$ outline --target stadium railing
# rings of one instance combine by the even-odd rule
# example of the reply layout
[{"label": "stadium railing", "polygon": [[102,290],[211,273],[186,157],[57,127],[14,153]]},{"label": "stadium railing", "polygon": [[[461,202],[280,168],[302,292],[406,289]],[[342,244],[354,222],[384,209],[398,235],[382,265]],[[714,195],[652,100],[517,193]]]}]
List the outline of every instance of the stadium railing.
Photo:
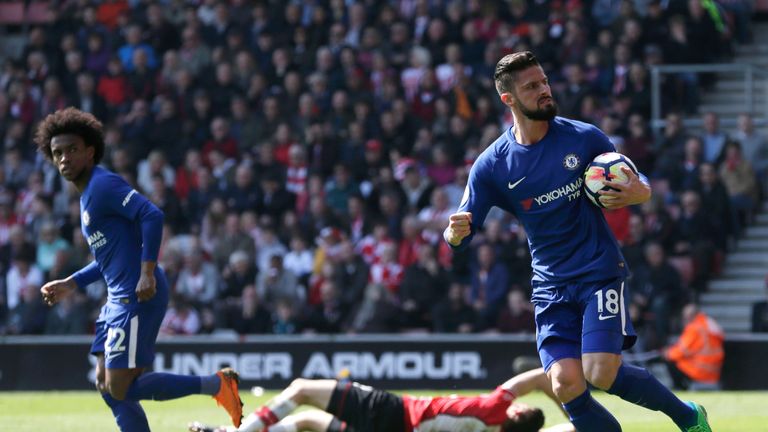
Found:
[{"label": "stadium railing", "polygon": [[[693,64],[655,65],[651,67],[651,127],[656,134],[666,125],[662,108],[662,76],[670,74],[693,73],[697,74],[708,73],[730,73],[741,74],[743,78],[744,112],[752,113],[755,126],[768,126],[768,72],[763,67],[747,63],[719,63],[717,64]],[[702,126],[702,119],[698,117],[683,118],[683,125],[689,128],[698,128]],[[736,118],[725,117],[720,120],[723,127],[730,128],[736,126]],[[757,106],[758,82],[764,83],[762,90],[764,93],[763,106]]]}]

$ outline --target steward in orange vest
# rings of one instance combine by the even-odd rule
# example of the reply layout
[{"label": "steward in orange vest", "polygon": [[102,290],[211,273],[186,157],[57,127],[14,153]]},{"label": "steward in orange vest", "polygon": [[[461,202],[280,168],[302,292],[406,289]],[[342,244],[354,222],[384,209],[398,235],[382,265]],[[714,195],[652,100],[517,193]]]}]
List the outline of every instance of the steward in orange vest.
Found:
[{"label": "steward in orange vest", "polygon": [[719,383],[724,357],[724,351],[723,346],[724,334],[721,328],[714,320],[698,310],[697,305],[689,304],[683,308],[683,318],[686,324],[680,337],[675,344],[667,348],[664,353],[665,359],[692,381],[711,384]]}]

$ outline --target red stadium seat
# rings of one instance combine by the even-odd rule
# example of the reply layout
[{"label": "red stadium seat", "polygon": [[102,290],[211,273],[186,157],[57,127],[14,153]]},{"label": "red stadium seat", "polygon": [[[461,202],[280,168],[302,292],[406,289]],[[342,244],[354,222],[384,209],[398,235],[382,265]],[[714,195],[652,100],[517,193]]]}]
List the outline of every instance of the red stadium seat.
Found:
[{"label": "red stadium seat", "polygon": [[681,279],[685,287],[690,286],[690,285],[694,278],[695,274],[695,270],[693,260],[690,256],[674,256],[668,258],[669,263],[680,273]]},{"label": "red stadium seat", "polygon": [[49,8],[49,2],[39,1],[37,2],[31,2],[26,12],[26,22],[34,24],[46,23],[50,21],[50,17],[48,12]]},{"label": "red stadium seat", "polygon": [[24,6],[23,2],[0,2],[0,24],[22,24],[24,20]]}]

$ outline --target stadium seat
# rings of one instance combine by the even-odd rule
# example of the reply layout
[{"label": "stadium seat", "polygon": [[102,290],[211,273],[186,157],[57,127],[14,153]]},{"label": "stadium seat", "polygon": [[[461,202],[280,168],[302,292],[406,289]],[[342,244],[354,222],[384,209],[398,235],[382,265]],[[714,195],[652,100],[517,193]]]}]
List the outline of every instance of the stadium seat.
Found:
[{"label": "stadium seat", "polygon": [[723,266],[725,259],[725,254],[719,250],[715,250],[712,259],[712,265],[711,276],[719,276],[723,270]]},{"label": "stadium seat", "polygon": [[24,21],[24,2],[0,2],[0,24],[22,24]]},{"label": "stadium seat", "polygon": [[30,3],[28,8],[26,12],[26,23],[37,24],[46,23],[50,21],[50,17],[48,12],[49,8],[49,2],[39,1]]},{"label": "stadium seat", "polygon": [[689,287],[694,278],[695,272],[693,260],[690,256],[673,256],[668,258],[669,262],[679,273],[684,286]]}]

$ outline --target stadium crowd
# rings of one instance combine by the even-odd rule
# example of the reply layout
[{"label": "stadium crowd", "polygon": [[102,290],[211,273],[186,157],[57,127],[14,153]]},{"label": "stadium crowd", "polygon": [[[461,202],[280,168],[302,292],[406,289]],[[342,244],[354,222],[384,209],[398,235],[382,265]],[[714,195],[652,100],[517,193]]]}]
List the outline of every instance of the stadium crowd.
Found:
[{"label": "stadium crowd", "polygon": [[571,0],[447,1],[177,1],[73,0],[51,9],[49,24],[31,28],[21,57],[6,59],[0,71],[0,186],[0,334],[87,334],[105,297],[105,286],[97,283],[49,310],[41,301],[38,289],[45,281],[66,276],[90,261],[88,247],[80,232],[79,198],[35,149],[30,138],[38,121],[54,111],[71,105],[94,114],[104,123],[107,148],[104,165],[120,174],[166,213],[160,261],[172,285],[172,302],[161,331],[165,334],[209,333],[229,329],[241,334],[340,333],[419,331],[450,332],[534,332],[533,314],[529,302],[530,257],[524,232],[511,215],[493,212],[469,251],[452,254],[440,235],[461,198],[472,160],[513,121],[498,100],[492,78],[495,62],[506,53],[530,48],[548,72],[562,115],[595,124],[654,181],[654,199],[639,207],[605,213],[633,271],[631,315],[648,348],[663,345],[681,307],[703,290],[732,241],[750,219],[768,163],[768,142],[754,132],[749,113],[740,117],[738,134],[726,136],[713,113],[702,113],[704,132],[692,133],[681,124],[683,115],[697,115],[698,90],[713,84],[712,77],[687,74],[667,77],[663,84],[666,127],[656,137],[649,128],[651,64],[728,61],[734,41],[749,42],[749,12],[742,0],[636,1]]}]

